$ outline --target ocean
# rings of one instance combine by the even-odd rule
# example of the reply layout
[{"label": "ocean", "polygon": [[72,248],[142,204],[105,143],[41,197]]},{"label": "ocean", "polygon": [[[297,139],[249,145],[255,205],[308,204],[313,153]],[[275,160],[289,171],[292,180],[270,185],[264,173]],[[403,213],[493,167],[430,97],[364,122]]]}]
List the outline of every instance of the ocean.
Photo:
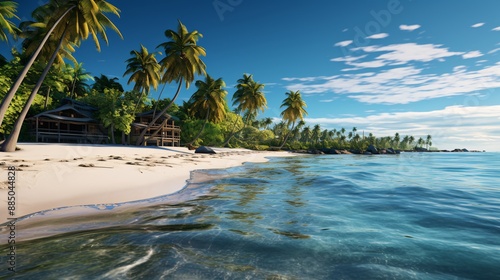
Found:
[{"label": "ocean", "polygon": [[404,153],[399,155],[300,155],[295,157],[275,158],[266,163],[249,163],[231,169],[196,171],[187,187],[182,192],[137,203],[108,207],[85,214],[70,208],[47,212],[18,223],[18,230],[30,239],[16,243],[16,274],[7,270],[8,249],[4,241],[1,247],[0,279],[17,279],[500,279],[500,153]]}]

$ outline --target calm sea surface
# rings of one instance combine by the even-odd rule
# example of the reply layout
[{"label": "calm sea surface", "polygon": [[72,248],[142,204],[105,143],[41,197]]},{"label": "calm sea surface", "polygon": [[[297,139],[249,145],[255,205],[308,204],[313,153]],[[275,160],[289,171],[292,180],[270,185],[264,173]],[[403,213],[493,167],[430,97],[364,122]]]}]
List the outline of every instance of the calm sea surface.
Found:
[{"label": "calm sea surface", "polygon": [[343,155],[303,156],[272,159],[269,163],[250,164],[226,170],[196,172],[190,185],[178,194],[154,199],[142,203],[91,211],[87,214],[75,216],[72,208],[49,212],[18,222],[18,234],[29,240],[17,242],[15,275],[8,272],[6,239],[1,244],[0,278],[31,279],[500,279],[500,153],[408,153],[395,156],[365,156]]}]

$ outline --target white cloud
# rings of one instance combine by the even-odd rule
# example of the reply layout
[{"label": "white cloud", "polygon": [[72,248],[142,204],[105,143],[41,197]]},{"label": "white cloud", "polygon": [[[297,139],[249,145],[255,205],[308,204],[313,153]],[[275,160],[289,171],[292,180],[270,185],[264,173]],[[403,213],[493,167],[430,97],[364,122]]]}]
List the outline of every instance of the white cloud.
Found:
[{"label": "white cloud", "polygon": [[413,61],[427,62],[438,59],[465,54],[462,52],[450,52],[447,48],[443,48],[441,45],[427,44],[406,43],[404,44],[395,44],[384,46],[370,46],[352,49],[355,51],[363,51],[369,53],[386,52],[375,58],[378,60],[384,60],[393,65],[404,64]]},{"label": "white cloud", "polygon": [[493,28],[492,31],[500,31],[500,26]]},{"label": "white cloud", "polygon": [[482,23],[477,23],[471,26],[473,28],[477,28],[482,26],[486,23],[480,22]]},{"label": "white cloud", "polygon": [[[342,69],[343,72],[363,69],[364,68],[377,68],[392,65],[402,65],[412,61],[427,62],[434,60],[444,61],[444,58],[466,54],[462,52],[451,52],[439,45],[427,44],[421,45],[414,43],[406,43],[404,44],[394,44],[386,46],[372,46],[353,48],[352,51],[357,52],[361,51],[367,53],[359,56],[349,56],[333,58],[331,61],[336,62],[342,62],[351,67]],[[362,59],[367,57],[369,53],[382,53],[370,61],[359,61]],[[477,53],[471,52],[467,56],[477,55]]]},{"label": "white cloud", "polygon": [[338,62],[352,62],[366,57],[366,55],[362,55],[362,56],[355,57],[351,56],[340,57],[331,59],[331,61]]},{"label": "white cloud", "polygon": [[464,72],[467,68],[466,66],[462,65],[458,66],[457,66],[453,68],[453,72]]},{"label": "white cloud", "polygon": [[488,54],[492,54],[496,52],[500,51],[500,48],[495,48],[497,49],[494,49],[488,52]]},{"label": "white cloud", "polygon": [[370,36],[367,37],[367,39],[381,39],[385,38],[389,36],[389,34],[385,33],[377,33],[379,34],[374,34]]},{"label": "white cloud", "polygon": [[319,100],[319,102],[325,103],[329,103],[334,101],[337,99],[326,99],[324,100]]},{"label": "white cloud", "polygon": [[471,51],[469,52],[468,52],[462,55],[463,58],[466,59],[474,58],[483,56],[483,54],[479,51]]},{"label": "white cloud", "polygon": [[310,77],[306,79],[295,78],[294,82],[286,87],[290,90],[300,90],[305,94],[342,94],[363,103],[376,104],[406,104],[430,99],[469,94],[489,89],[500,88],[500,61],[499,63],[477,70],[468,70],[462,67],[455,68],[453,72],[440,74],[426,73],[421,69],[412,66],[400,67],[374,73],[346,74],[313,79]]},{"label": "white cloud", "polygon": [[443,149],[463,148],[492,151],[500,151],[497,144],[500,140],[500,131],[498,127],[498,121],[500,118],[500,105],[493,106],[451,106],[438,110],[422,112],[408,112],[382,113],[359,117],[323,118],[306,118],[306,122],[312,124],[319,124],[324,128],[330,129],[343,127],[348,128],[353,127],[357,127],[358,131],[364,131],[365,135],[371,132],[376,136],[391,136],[398,132],[402,137],[405,135],[412,135],[418,139],[418,137],[425,137],[429,134],[432,135],[433,146]]},{"label": "white cloud", "polygon": [[343,41],[335,43],[335,46],[345,47],[353,43],[353,40],[345,40],[347,41]]},{"label": "white cloud", "polygon": [[399,26],[400,30],[407,31],[413,31],[421,27],[420,25],[416,24],[414,25],[401,25]]}]

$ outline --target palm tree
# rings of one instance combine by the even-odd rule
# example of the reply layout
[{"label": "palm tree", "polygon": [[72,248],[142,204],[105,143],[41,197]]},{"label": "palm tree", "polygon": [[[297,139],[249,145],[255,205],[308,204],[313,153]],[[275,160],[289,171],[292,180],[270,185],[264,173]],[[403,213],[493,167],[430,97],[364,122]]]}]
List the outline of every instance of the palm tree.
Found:
[{"label": "palm tree", "polygon": [[140,51],[134,50],[129,53],[132,57],[127,60],[127,68],[124,76],[131,74],[128,83],[135,82],[133,89],[138,92],[140,92],[139,98],[132,115],[134,115],[144,95],[148,96],[151,87],[156,90],[158,86],[160,79],[160,66],[157,61],[155,57],[155,53],[149,53],[146,47],[142,45]]},{"label": "palm tree", "polygon": [[427,144],[427,149],[431,148],[429,147],[432,146],[432,137],[431,135],[427,135],[425,142],[426,146]]},{"label": "palm tree", "polygon": [[[286,123],[289,128],[291,124],[291,130],[293,130],[297,120],[302,120],[307,113],[305,109],[306,105],[305,101],[303,100],[299,90],[295,91],[290,91],[286,93],[286,97],[282,103],[281,108],[285,107],[284,111],[282,111],[281,115],[283,119]],[[284,146],[288,138],[289,134],[288,132],[283,142],[280,147],[280,150]]]},{"label": "palm tree", "polygon": [[270,125],[273,124],[273,119],[269,117],[263,119],[261,124],[264,129],[269,130]]},{"label": "palm tree", "polygon": [[312,137],[312,131],[310,127],[311,126],[305,126],[302,131],[300,141],[304,143],[305,144],[309,143]]},{"label": "palm tree", "polygon": [[77,96],[82,96],[90,90],[90,86],[87,82],[94,79],[93,78],[88,71],[87,73],[83,67],[83,63],[78,63],[73,66],[66,64],[64,65],[63,72],[66,72],[71,78],[70,83],[66,86],[69,93],[70,98],[73,98]]},{"label": "palm tree", "polygon": [[[100,50],[99,35],[107,44],[106,27],[109,27],[121,36],[121,34],[118,29],[104,13],[112,13],[119,16],[119,9],[103,0],[69,0],[61,2],[54,0],[36,10],[52,11],[51,16],[44,21],[45,26],[52,26],[40,45],[40,50],[50,35],[56,38],[60,38],[56,48],[48,62],[46,67],[32,91],[21,113],[14,126],[12,132],[2,146],[2,151],[13,152],[15,148],[23,122],[36,95],[44,79],[57,56],[63,44],[67,45],[71,43],[79,45],[81,41],[87,39],[91,34],[98,50]],[[17,80],[13,87],[4,99],[2,106],[8,106],[16,90]],[[29,68],[40,51],[36,50],[26,67]],[[21,73],[18,87],[24,78],[25,74]],[[3,116],[5,112],[2,113],[3,108],[0,108],[0,117],[3,121]],[[11,93],[13,90],[11,99],[6,102]],[[62,20],[65,24],[59,25]]]},{"label": "palm tree", "polygon": [[425,140],[421,137],[417,140],[417,144],[420,146],[418,147],[421,147],[425,144]]},{"label": "palm tree", "polygon": [[316,145],[320,142],[321,138],[321,128],[319,124],[315,124],[313,128],[311,138],[315,145]]},{"label": "palm tree", "polygon": [[411,147],[415,140],[414,136],[410,135],[408,141],[410,147]]},{"label": "palm tree", "polygon": [[396,132],[394,137],[393,140],[393,147],[396,149],[398,149],[400,144],[400,137],[399,133]]},{"label": "palm tree", "polygon": [[198,39],[203,35],[197,31],[189,32],[179,19],[178,24],[177,32],[169,29],[165,31],[165,36],[170,40],[157,46],[163,47],[166,55],[159,63],[163,72],[161,83],[169,83],[175,81],[178,83],[177,91],[171,101],[148,125],[141,133],[135,145],[139,145],[144,141],[144,137],[150,127],[155,124],[160,117],[165,114],[170,107],[175,101],[180,91],[183,81],[188,89],[196,75],[206,75],[206,66],[199,56],[206,56],[206,50],[197,44]]},{"label": "palm tree", "polygon": [[4,41],[8,41],[8,34],[15,36],[19,30],[14,23],[9,20],[11,18],[15,18],[20,19],[16,16],[17,8],[18,4],[13,1],[0,1],[0,40]]},{"label": "palm tree", "polygon": [[239,111],[246,115],[246,119],[245,124],[247,124],[251,116],[256,116],[257,111],[261,111],[263,112],[267,105],[267,101],[263,92],[264,84],[259,83],[254,81],[251,75],[244,74],[244,78],[238,80],[237,90],[233,96],[233,106],[236,105]]},{"label": "palm tree", "polygon": [[94,76],[94,83],[92,86],[92,90],[96,90],[98,92],[103,93],[105,89],[115,89],[121,92],[123,92],[124,91],[123,86],[117,81],[120,80],[116,77],[110,78],[102,74],[101,73],[100,77]]},{"label": "palm tree", "polygon": [[[244,115],[244,129],[248,124],[250,119],[256,116],[258,111],[263,111],[267,106],[267,101],[263,92],[264,85],[254,81],[252,75],[244,74],[242,79],[238,79],[237,90],[234,94],[232,99],[233,103],[233,106],[237,106],[236,110]],[[228,138],[223,145],[227,145],[231,139],[231,138],[238,132],[234,133],[234,125],[232,130]]]},{"label": "palm tree", "polygon": [[195,85],[198,89],[191,97],[189,103],[191,103],[190,112],[192,116],[200,117],[200,115],[204,115],[205,120],[201,129],[194,139],[187,144],[187,147],[191,145],[199,138],[205,127],[207,122],[210,121],[216,123],[221,122],[226,116],[226,99],[227,92],[224,88],[226,87],[225,82],[220,78],[215,80],[207,74],[205,81],[197,80]]}]

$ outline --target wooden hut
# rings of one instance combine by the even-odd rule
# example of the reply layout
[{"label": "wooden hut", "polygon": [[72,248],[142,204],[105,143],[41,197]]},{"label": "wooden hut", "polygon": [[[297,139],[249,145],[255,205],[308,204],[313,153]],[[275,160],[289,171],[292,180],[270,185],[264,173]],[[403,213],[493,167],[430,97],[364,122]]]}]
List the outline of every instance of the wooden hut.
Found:
[{"label": "wooden hut", "polygon": [[108,137],[106,132],[100,123],[93,118],[93,113],[98,109],[82,102],[67,98],[61,101],[61,106],[55,109],[43,112],[29,119],[31,126],[30,132],[35,138],[37,142],[77,143],[92,143],[96,144],[103,143],[107,143]]},{"label": "wooden hut", "polygon": [[[143,145],[168,146],[180,146],[180,136],[181,128],[174,123],[180,119],[165,113],[164,115],[159,118],[154,125],[149,128],[144,138]],[[131,128],[131,139],[132,143],[135,143],[139,137],[141,133],[154,118],[153,110],[136,114],[136,118]]]}]

